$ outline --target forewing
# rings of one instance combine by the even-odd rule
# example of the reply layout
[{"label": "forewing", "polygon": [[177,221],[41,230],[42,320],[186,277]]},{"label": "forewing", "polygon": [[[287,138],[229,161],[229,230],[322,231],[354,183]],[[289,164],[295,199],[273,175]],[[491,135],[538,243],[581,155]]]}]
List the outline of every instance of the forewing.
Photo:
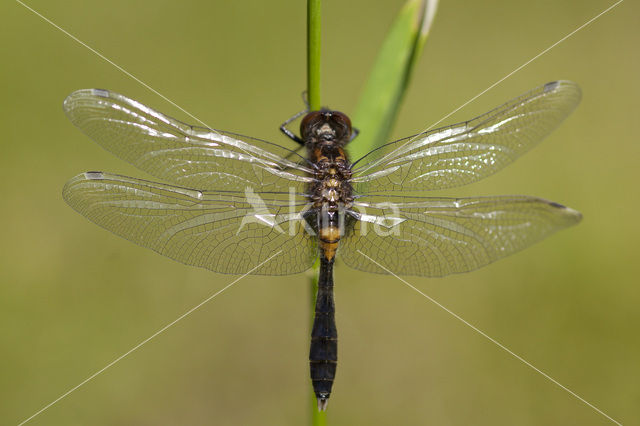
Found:
[{"label": "forewing", "polygon": [[361,220],[356,221],[354,229],[341,240],[338,254],[347,265],[363,271],[385,274],[412,275],[434,277],[471,271],[527,247],[559,230],[578,223],[581,218],[580,213],[562,205],[538,198],[523,196],[499,196],[471,198],[400,198],[387,202],[359,202],[354,204],[354,211],[359,211]]},{"label": "forewing", "polygon": [[354,164],[353,186],[357,192],[418,191],[450,188],[475,182],[498,171],[523,154],[549,134],[570,114],[580,101],[581,91],[575,83],[568,81],[556,81],[537,88],[489,112],[469,121],[438,129],[390,143],[372,152]]},{"label": "forewing", "polygon": [[70,120],[86,134],[107,150],[153,176],[176,185],[206,190],[225,189],[242,191],[248,186],[264,190],[285,191],[291,186],[297,192],[304,192],[311,170],[307,168],[300,156],[287,149],[265,141],[225,132],[185,124],[124,96],[110,91],[98,89],[84,89],[72,93],[65,99],[63,107]]},{"label": "forewing", "polygon": [[304,207],[304,199],[288,201],[289,193],[272,194],[221,192],[203,192],[126,177],[97,172],[89,172],[78,175],[68,182],[63,189],[63,197],[69,205],[93,222],[122,237],[180,262],[209,269],[219,273],[242,274],[247,273],[278,252],[280,254],[251,273],[266,275],[281,275],[302,272],[311,266],[317,255],[316,243],[305,230],[299,210]]}]

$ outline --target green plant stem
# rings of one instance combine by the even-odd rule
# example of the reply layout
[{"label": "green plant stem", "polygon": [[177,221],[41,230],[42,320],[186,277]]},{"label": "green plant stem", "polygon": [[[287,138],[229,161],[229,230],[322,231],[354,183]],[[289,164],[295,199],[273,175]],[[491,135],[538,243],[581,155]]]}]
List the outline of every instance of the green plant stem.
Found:
[{"label": "green plant stem", "polygon": [[321,50],[321,0],[308,0],[307,27],[307,90],[309,105],[311,110],[316,110],[320,109],[320,72]]},{"label": "green plant stem", "polygon": [[[307,0],[307,90],[309,106],[310,110],[319,110],[321,105],[320,96],[320,72],[321,50],[321,0]],[[317,399],[311,387],[310,410],[310,423],[314,426],[326,426],[326,412],[320,412],[317,408]],[[310,294],[309,303],[311,316],[310,327],[312,327],[315,310],[315,302],[317,289],[318,271],[318,261],[312,269],[312,274],[309,279],[309,284]]]},{"label": "green plant stem", "polygon": [[[310,328],[313,326],[314,314],[318,282],[318,275],[319,261],[316,261],[312,269],[311,275],[309,279],[309,287],[310,291],[309,296],[309,303],[311,315]],[[317,399],[315,394],[311,388],[310,409],[311,426],[326,426],[327,423],[326,418],[326,411],[319,411],[317,407]]]}]

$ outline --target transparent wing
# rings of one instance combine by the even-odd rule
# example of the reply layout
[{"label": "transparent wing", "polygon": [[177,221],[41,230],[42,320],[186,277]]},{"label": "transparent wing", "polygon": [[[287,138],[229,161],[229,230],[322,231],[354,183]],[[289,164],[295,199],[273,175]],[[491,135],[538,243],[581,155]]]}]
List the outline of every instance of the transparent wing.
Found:
[{"label": "transparent wing", "polygon": [[70,120],[86,134],[107,150],[151,175],[176,185],[202,189],[216,189],[243,190],[248,186],[266,190],[285,191],[290,187],[301,193],[312,171],[305,166],[303,158],[289,150],[269,142],[221,131],[188,125],[165,115],[120,94],[100,89],[85,89],[74,92],[65,99],[63,107]]},{"label": "transparent wing", "polygon": [[526,152],[551,132],[570,114],[580,101],[581,91],[575,83],[568,81],[556,81],[537,88],[489,112],[469,121],[438,129],[393,142],[373,151],[354,164],[353,186],[357,192],[412,191],[443,189],[472,183],[498,171]]},{"label": "transparent wing", "polygon": [[264,194],[229,192],[203,192],[126,177],[96,172],[88,172],[77,176],[68,182],[63,189],[63,197],[70,206],[93,222],[126,239],[183,263],[209,269],[221,273],[244,274],[281,250],[281,254],[251,273],[265,275],[280,275],[298,273],[310,267],[317,255],[316,243],[305,230],[300,213],[292,210],[302,209],[305,200],[294,200],[289,207],[289,194]]},{"label": "transparent wing", "polygon": [[555,232],[579,222],[581,218],[580,213],[567,207],[538,198],[523,196],[498,196],[471,198],[387,198],[391,202],[356,202],[353,210],[361,212],[361,220],[356,221],[354,229],[341,240],[338,254],[347,265],[363,271],[386,274],[388,269],[391,273],[434,277],[471,271],[529,246]]}]

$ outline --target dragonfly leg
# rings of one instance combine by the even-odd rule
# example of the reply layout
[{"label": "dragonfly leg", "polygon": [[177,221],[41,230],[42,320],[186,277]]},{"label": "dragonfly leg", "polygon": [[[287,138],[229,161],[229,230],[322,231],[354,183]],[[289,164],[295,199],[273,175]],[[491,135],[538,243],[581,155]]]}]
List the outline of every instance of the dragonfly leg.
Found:
[{"label": "dragonfly leg", "polygon": [[280,130],[288,137],[300,145],[304,145],[304,141],[298,136],[288,129],[286,126],[301,116],[305,114],[309,111],[308,106],[306,109],[297,113],[288,119],[280,126]]},{"label": "dragonfly leg", "polygon": [[353,141],[359,134],[360,133],[359,129],[355,128],[352,128],[352,132],[350,137],[349,142]]}]

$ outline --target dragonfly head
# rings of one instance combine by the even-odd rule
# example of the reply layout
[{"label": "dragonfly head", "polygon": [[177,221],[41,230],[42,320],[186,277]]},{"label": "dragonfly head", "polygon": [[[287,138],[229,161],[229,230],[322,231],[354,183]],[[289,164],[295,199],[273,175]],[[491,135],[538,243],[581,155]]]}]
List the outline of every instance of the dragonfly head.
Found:
[{"label": "dragonfly head", "polygon": [[332,141],[341,146],[346,144],[351,138],[352,129],[350,119],[342,112],[323,109],[318,111],[313,111],[307,114],[301,122],[300,133],[305,143],[313,143],[325,141]]}]

